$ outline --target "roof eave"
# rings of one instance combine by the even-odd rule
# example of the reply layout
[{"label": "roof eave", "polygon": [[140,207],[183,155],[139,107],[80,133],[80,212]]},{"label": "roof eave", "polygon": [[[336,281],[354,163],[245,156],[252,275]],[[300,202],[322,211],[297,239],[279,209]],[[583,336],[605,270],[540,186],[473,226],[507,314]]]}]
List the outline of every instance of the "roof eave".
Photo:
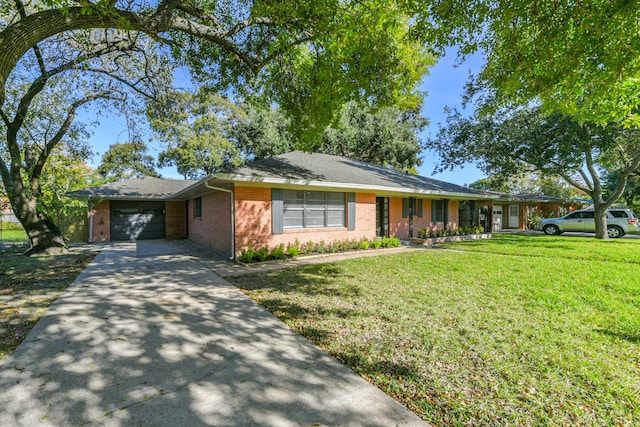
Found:
[{"label": "roof eave", "polygon": [[487,200],[496,199],[498,196],[480,194],[475,193],[459,192],[437,191],[414,188],[403,188],[383,186],[334,182],[327,181],[305,180],[290,178],[281,178],[257,176],[252,176],[224,173],[218,173],[210,176],[206,179],[207,183],[213,180],[224,181],[284,185],[348,189],[367,191],[373,191],[413,195],[420,194],[418,195],[441,197],[451,197],[467,199],[474,199]]}]

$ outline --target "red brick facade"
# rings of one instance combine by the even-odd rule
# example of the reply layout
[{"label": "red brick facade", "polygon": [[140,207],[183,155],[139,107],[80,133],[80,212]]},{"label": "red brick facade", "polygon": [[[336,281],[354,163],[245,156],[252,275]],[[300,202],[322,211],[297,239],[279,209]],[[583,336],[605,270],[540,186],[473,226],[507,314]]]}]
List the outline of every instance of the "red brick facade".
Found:
[{"label": "red brick facade", "polygon": [[247,248],[250,243],[256,248],[266,247],[273,248],[281,244],[287,245],[296,242],[305,243],[310,241],[317,243],[323,240],[328,244],[334,241],[366,237],[371,239],[376,237],[376,198],[374,194],[356,193],[356,219],[355,230],[349,231],[347,227],[340,227],[304,229],[286,229],[280,234],[272,234],[272,216],[271,205],[272,192],[271,188],[245,187],[235,187],[236,229],[236,255],[239,255],[241,250]]},{"label": "red brick facade", "polygon": [[230,193],[222,192],[214,192],[201,197],[201,216],[196,218],[195,207],[195,200],[193,199],[188,202],[188,210],[187,214],[188,228],[188,238],[194,241],[205,245],[225,255],[231,255],[231,218],[230,203],[231,197]]},{"label": "red brick facade", "polygon": [[106,200],[94,205],[93,210],[93,232],[91,236],[91,242],[103,242],[110,241],[110,200]]},{"label": "red brick facade", "polygon": [[[282,233],[273,234],[272,226],[272,189],[263,187],[237,186],[234,188],[235,230],[235,255],[238,256],[250,244],[257,248],[267,247],[271,250],[281,244],[288,245],[297,241],[302,244],[309,242],[329,244],[336,241],[366,238],[373,240],[376,236],[376,194],[366,193],[355,193],[356,216],[355,229],[350,231],[348,225],[344,227],[284,229]],[[232,255],[231,193],[214,191],[201,197],[201,216],[196,216],[194,199],[187,201],[166,201],[166,239],[177,239],[186,238],[207,246],[225,255]],[[408,218],[402,218],[402,197],[389,197],[389,235],[407,239],[409,232]],[[97,242],[110,240],[110,207],[108,199],[94,206],[93,232],[92,239]],[[432,223],[431,199],[417,199],[422,205],[422,217],[414,216],[413,236],[418,236],[418,229],[432,230],[445,227],[443,223]],[[458,201],[449,201],[449,228],[458,226]],[[344,215],[349,218],[349,211]]]}]

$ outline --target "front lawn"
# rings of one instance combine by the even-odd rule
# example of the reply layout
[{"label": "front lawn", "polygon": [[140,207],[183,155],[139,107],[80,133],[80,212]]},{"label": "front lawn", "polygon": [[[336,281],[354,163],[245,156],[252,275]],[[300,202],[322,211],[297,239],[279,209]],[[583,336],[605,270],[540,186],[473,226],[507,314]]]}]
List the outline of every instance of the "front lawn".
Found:
[{"label": "front lawn", "polygon": [[640,241],[618,240],[603,242],[586,238],[505,235],[490,240],[454,244],[450,250],[425,250],[290,269],[231,279],[247,293],[294,328],[435,425],[640,425],[640,245]]}]

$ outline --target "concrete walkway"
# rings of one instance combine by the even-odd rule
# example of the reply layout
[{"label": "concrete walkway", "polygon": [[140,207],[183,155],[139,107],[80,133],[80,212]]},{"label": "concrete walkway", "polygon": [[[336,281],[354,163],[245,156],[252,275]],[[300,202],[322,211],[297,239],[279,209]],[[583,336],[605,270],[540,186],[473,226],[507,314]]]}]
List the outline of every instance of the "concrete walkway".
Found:
[{"label": "concrete walkway", "polygon": [[319,425],[362,426],[427,425],[412,413],[285,325],[195,258],[184,254],[184,249],[171,242],[137,247],[132,243],[108,245],[74,283],[52,306],[15,352],[0,368],[0,426],[203,426],[306,426]]}]

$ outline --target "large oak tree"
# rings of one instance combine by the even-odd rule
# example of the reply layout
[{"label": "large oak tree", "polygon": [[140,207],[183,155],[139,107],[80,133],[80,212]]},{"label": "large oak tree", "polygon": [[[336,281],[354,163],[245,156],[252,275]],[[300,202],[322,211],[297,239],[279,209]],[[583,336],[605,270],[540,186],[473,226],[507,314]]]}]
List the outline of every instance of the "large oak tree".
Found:
[{"label": "large oak tree", "polygon": [[[164,0],[150,3],[145,1],[57,1],[35,2],[26,7],[19,1],[3,3],[0,37],[0,105],[11,110],[3,114],[6,148],[0,167],[14,210],[27,230],[35,251],[62,246],[63,242],[37,214],[37,184],[49,155],[66,135],[79,107],[99,99],[125,98],[137,91],[143,96],[149,95],[140,87],[151,81],[120,72],[117,52],[131,51],[143,56],[148,50],[139,40],[152,40],[165,52],[171,52],[178,63],[189,66],[200,83],[218,90],[257,94],[279,104],[286,111],[300,136],[318,134],[331,121],[339,106],[350,99],[363,99],[381,106],[394,104],[413,108],[421,101],[421,94],[414,89],[432,61],[420,42],[408,37],[413,21],[394,0],[347,2],[336,0],[313,0],[298,2]],[[51,138],[34,142],[35,163],[30,166],[24,164],[25,153],[18,134],[35,97],[65,71],[72,71],[80,80],[87,73],[108,77],[101,91],[86,92],[59,110],[61,124]],[[31,79],[22,95],[10,93],[17,73],[29,67]],[[66,52],[53,60],[42,53],[71,40],[75,43],[65,45]],[[163,74],[150,71],[146,58],[137,61],[146,77],[154,76],[156,84]],[[112,37],[122,35],[136,41],[132,45],[114,47]],[[132,91],[126,95],[112,88],[118,84],[128,85]],[[136,71],[130,67],[127,71],[135,75]],[[69,93],[78,94],[80,88]]]}]

